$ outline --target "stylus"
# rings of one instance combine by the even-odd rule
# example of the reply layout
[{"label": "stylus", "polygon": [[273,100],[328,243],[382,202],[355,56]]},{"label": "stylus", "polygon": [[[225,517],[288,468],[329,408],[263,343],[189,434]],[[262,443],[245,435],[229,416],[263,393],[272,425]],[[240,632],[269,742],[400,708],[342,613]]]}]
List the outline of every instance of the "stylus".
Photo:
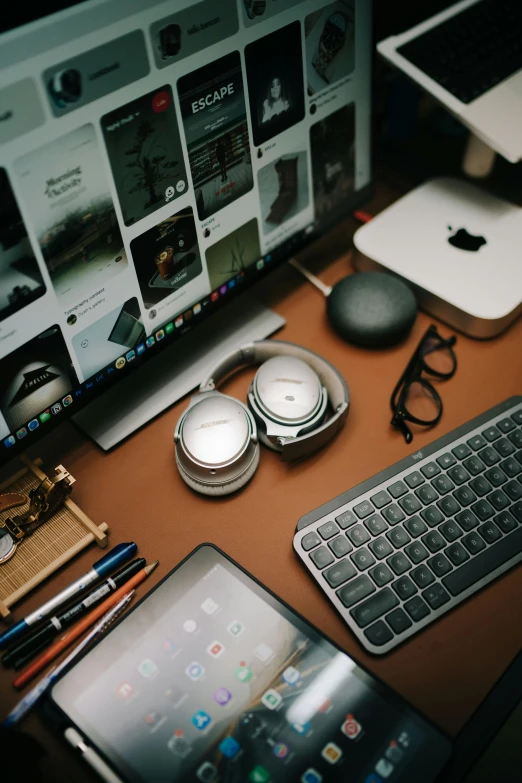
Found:
[{"label": "stylus", "polygon": [[22,641],[9,649],[2,657],[2,664],[19,669],[50,644],[55,636],[88,612],[105,597],[119,588],[146,565],[145,558],[138,558],[125,566],[91,591],[77,603],[63,612],[52,617],[25,636]]},{"label": "stylus", "polygon": [[74,649],[57,667],[53,667],[22,700],[20,700],[13,710],[9,713],[2,726],[7,727],[19,722],[27,713],[70,662],[74,660],[85,647],[97,636],[103,633],[123,610],[131,600],[135,590],[132,590],[109,611],[95,627]]},{"label": "stylus", "polygon": [[133,542],[117,545],[106,555],[94,564],[91,570],[71,584],[53,598],[0,635],[0,649],[4,649],[22,634],[31,626],[52,612],[96,581],[109,575],[111,571],[131,558],[137,550],[137,545]]},{"label": "stylus", "polygon": [[136,574],[121,587],[76,624],[63,636],[56,641],[13,680],[13,686],[18,689],[22,687],[51,662],[65,649],[95,623],[133,588],[145,580],[159,562],[155,561],[141,570]]},{"label": "stylus", "polygon": [[81,752],[84,760],[108,783],[124,783],[110,768],[94,750],[86,744],[82,736],[74,728],[70,727],[65,730],[64,735],[67,740],[73,747]]}]

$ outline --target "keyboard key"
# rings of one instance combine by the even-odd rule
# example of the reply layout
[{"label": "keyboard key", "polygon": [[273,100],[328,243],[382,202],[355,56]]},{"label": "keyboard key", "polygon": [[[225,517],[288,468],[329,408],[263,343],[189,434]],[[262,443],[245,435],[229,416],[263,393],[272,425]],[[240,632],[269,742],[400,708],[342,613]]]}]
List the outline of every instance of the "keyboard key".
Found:
[{"label": "keyboard key", "polygon": [[487,445],[486,441],[484,439],[481,435],[477,435],[466,441],[468,446],[474,451],[477,451]]},{"label": "keyboard key", "polygon": [[417,471],[416,471],[405,477],[405,481],[407,485],[408,485],[410,489],[414,489],[420,485],[424,483],[424,479],[422,475]]},{"label": "keyboard key", "polygon": [[461,444],[452,449],[453,455],[458,459],[462,460],[471,455],[471,451],[468,445],[464,444]]},{"label": "keyboard key", "polygon": [[421,468],[421,471],[426,478],[432,478],[440,473],[440,469],[436,463],[431,462]]},{"label": "keyboard key", "polygon": [[517,448],[522,448],[522,430],[517,430],[514,432],[510,433],[508,437],[510,442]]},{"label": "keyboard key", "polygon": [[396,499],[408,492],[408,488],[403,481],[398,481],[393,484],[387,488],[392,497]]},{"label": "keyboard key", "polygon": [[364,634],[371,643],[376,646],[382,646],[393,639],[393,634],[389,627],[381,620],[380,620],[364,631]]},{"label": "keyboard key", "polygon": [[411,564],[409,560],[403,553],[398,553],[388,558],[387,563],[397,576],[399,576],[411,568]]},{"label": "keyboard key", "polygon": [[441,525],[437,528],[447,541],[451,543],[458,538],[462,536],[462,530],[456,522],[452,520],[449,520]]},{"label": "keyboard key", "polygon": [[363,548],[355,551],[350,557],[353,562],[361,572],[375,564],[376,560],[367,548]]},{"label": "keyboard key", "polygon": [[462,542],[467,549],[472,555],[476,554],[480,551],[485,548],[485,544],[481,537],[477,533],[473,532],[467,534],[462,540]]},{"label": "keyboard key", "polygon": [[405,552],[412,562],[414,564],[420,563],[428,557],[429,553],[425,546],[420,542],[415,542],[405,548]]},{"label": "keyboard key", "polygon": [[462,486],[455,490],[453,494],[456,500],[463,506],[469,505],[477,500],[477,497],[470,487]]},{"label": "keyboard key", "polygon": [[422,593],[423,597],[432,609],[437,609],[441,606],[449,601],[450,597],[444,588],[440,584],[436,583]]},{"label": "keyboard key", "polygon": [[421,512],[421,516],[427,524],[431,527],[433,527],[440,523],[444,520],[444,517],[440,510],[435,506],[431,506]]},{"label": "keyboard key", "polygon": [[448,452],[438,457],[436,460],[438,464],[441,468],[446,469],[451,467],[456,464],[456,460],[454,456]]},{"label": "keyboard key", "polygon": [[481,473],[486,467],[484,463],[476,456],[472,456],[465,460],[463,464],[466,469],[468,470],[471,475],[475,476]]},{"label": "keyboard key", "polygon": [[387,584],[393,579],[393,574],[385,563],[380,563],[377,565],[368,572],[375,583],[377,587],[381,587]]},{"label": "keyboard key", "polygon": [[369,541],[370,540],[370,536],[366,529],[360,524],[359,524],[354,527],[350,529],[346,532],[346,535],[355,546],[359,546]]},{"label": "keyboard key", "polygon": [[417,592],[417,588],[411,580],[407,576],[403,576],[391,585],[392,587],[400,598],[404,600],[408,599]]},{"label": "keyboard key", "polygon": [[462,566],[446,576],[443,580],[444,585],[454,596],[458,595],[522,552],[522,526],[485,549]]},{"label": "keyboard key", "polygon": [[515,459],[521,464],[522,464],[522,449],[521,449],[514,455]]},{"label": "keyboard key", "polygon": [[372,593],[376,591],[376,587],[366,575],[361,575],[351,581],[335,592],[336,594],[346,608],[349,608]]},{"label": "keyboard key", "polygon": [[478,457],[483,461],[486,466],[490,467],[498,462],[500,458],[497,452],[491,447],[487,447],[478,453]]},{"label": "keyboard key", "polygon": [[400,526],[391,530],[386,534],[386,538],[398,549],[409,543],[411,539],[408,533]]},{"label": "keyboard key", "polygon": [[405,520],[404,527],[407,531],[413,538],[417,537],[421,535],[427,531],[427,526],[418,516],[414,516]]},{"label": "keyboard key", "polygon": [[436,552],[442,549],[446,546],[446,541],[442,537],[437,531],[432,531],[422,537],[422,541],[432,553]]},{"label": "keyboard key", "polygon": [[312,549],[316,546],[321,543],[321,541],[315,532],[311,532],[305,535],[301,541],[301,545],[304,551],[308,551]]},{"label": "keyboard key", "polygon": [[363,501],[356,505],[353,509],[358,517],[362,519],[372,514],[375,510],[372,504],[368,501]]},{"label": "keyboard key", "polygon": [[503,487],[504,492],[510,497],[510,499],[515,501],[522,498],[522,487],[515,481],[511,481]]},{"label": "keyboard key", "polygon": [[512,478],[522,472],[522,465],[514,458],[511,457],[500,463],[500,468],[511,478]]},{"label": "keyboard key", "polygon": [[426,604],[420,596],[416,596],[404,604],[404,608],[408,613],[414,622],[418,622],[430,614],[430,610]]},{"label": "keyboard key", "polygon": [[518,521],[520,523],[522,523],[522,502],[517,502],[516,504],[512,506],[510,510],[511,512],[515,517]]},{"label": "keyboard key", "polygon": [[446,496],[436,503],[439,507],[447,517],[453,516],[460,511],[461,507],[453,496]]},{"label": "keyboard key", "polygon": [[406,614],[401,608],[397,608],[385,617],[385,620],[396,634],[400,634],[412,626],[412,622]]},{"label": "keyboard key", "polygon": [[351,616],[353,617],[359,627],[363,628],[373,622],[384,614],[388,612],[400,603],[397,597],[387,586],[350,611]]},{"label": "keyboard key", "polygon": [[328,546],[333,553],[338,557],[342,557],[352,551],[352,546],[346,537],[341,535],[334,539],[328,542]]},{"label": "keyboard key", "polygon": [[445,494],[449,492],[456,487],[448,476],[442,474],[434,478],[431,483],[437,490],[441,495]]},{"label": "keyboard key", "polygon": [[522,425],[522,408],[511,415],[511,419],[517,424]]},{"label": "keyboard key", "polygon": [[501,538],[501,533],[499,529],[493,521],[489,521],[478,527],[478,531],[487,543],[493,543]]},{"label": "keyboard key", "polygon": [[351,510],[347,510],[335,518],[335,520],[341,529],[345,530],[352,525],[357,522],[357,519]]},{"label": "keyboard key", "polygon": [[384,490],[383,490],[374,495],[369,498],[376,508],[379,509],[391,502],[391,498],[389,494]]},{"label": "keyboard key", "polygon": [[498,511],[502,511],[510,505],[510,501],[506,494],[501,490],[499,489],[487,496],[487,501]]},{"label": "keyboard key", "polygon": [[333,588],[337,587],[352,578],[357,572],[353,565],[347,560],[345,559],[340,561],[323,571],[323,575],[330,586]]},{"label": "keyboard key", "polygon": [[472,508],[473,511],[479,519],[479,520],[484,521],[490,517],[494,515],[494,510],[490,504],[485,500],[481,500],[473,505]]},{"label": "keyboard key", "polygon": [[514,453],[516,447],[506,438],[501,438],[500,440],[496,441],[493,445],[495,449],[500,455],[502,457],[507,457]]},{"label": "keyboard key", "polygon": [[475,493],[480,497],[485,495],[490,492],[493,488],[491,484],[486,480],[484,476],[474,479],[470,482],[470,486]]},{"label": "keyboard key", "polygon": [[423,504],[428,505],[436,500],[439,496],[435,489],[429,484],[424,485],[415,490],[416,496],[421,500]]},{"label": "keyboard key", "polygon": [[454,565],[457,566],[469,559],[469,555],[465,548],[459,543],[455,543],[445,549],[445,554]]},{"label": "keyboard key", "polygon": [[386,523],[379,514],[376,514],[371,517],[365,520],[364,524],[370,532],[374,535],[378,535],[388,529],[388,525]]},{"label": "keyboard key", "polygon": [[414,495],[410,494],[400,499],[398,502],[401,507],[407,514],[411,515],[415,513],[421,509],[422,505],[418,498]]},{"label": "keyboard key", "polygon": [[368,572],[379,588],[392,580],[394,576],[388,567],[384,564],[379,564],[373,568]]},{"label": "keyboard key", "polygon": [[497,427],[492,426],[481,432],[483,436],[488,442],[492,442],[498,438],[501,437],[501,433]]},{"label": "keyboard key", "polygon": [[379,559],[381,559],[387,556],[393,552],[393,549],[390,543],[384,538],[381,537],[370,542],[369,547],[373,554]]},{"label": "keyboard key", "polygon": [[410,575],[417,585],[422,589],[433,583],[435,579],[432,572],[428,569],[426,565],[421,565],[411,571]]},{"label": "keyboard key", "polygon": [[471,477],[468,471],[461,465],[456,465],[448,471],[448,475],[454,482],[457,486],[462,484],[470,479]]},{"label": "keyboard key", "polygon": [[515,424],[510,418],[506,418],[496,423],[498,424],[496,425],[501,432],[507,433],[515,429]]},{"label": "keyboard key", "polygon": [[385,518],[390,525],[394,525],[401,521],[405,519],[405,513],[395,504],[393,504],[383,509],[382,513]]},{"label": "keyboard key", "polygon": [[323,540],[327,540],[335,536],[339,531],[338,526],[333,522],[329,521],[318,527],[317,531]]},{"label": "keyboard key", "polygon": [[508,533],[515,529],[517,525],[517,523],[513,516],[507,511],[504,512],[495,517],[494,521],[497,525],[504,533]]},{"label": "keyboard key", "polygon": [[334,562],[334,558],[329,550],[324,546],[322,546],[310,553],[310,557],[313,562],[318,569],[321,569],[329,565]]},{"label": "keyboard key", "polygon": [[469,531],[476,527],[479,523],[479,521],[472,511],[466,510],[456,515],[455,519],[464,531]]},{"label": "keyboard key", "polygon": [[444,554],[440,553],[429,560],[428,564],[436,576],[440,577],[446,574],[453,569],[449,561]]}]

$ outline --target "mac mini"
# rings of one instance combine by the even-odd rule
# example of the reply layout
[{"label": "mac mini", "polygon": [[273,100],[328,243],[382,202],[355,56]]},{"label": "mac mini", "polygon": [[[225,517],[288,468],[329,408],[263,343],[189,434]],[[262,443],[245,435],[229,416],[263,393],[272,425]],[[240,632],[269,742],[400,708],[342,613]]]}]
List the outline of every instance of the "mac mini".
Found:
[{"label": "mac mini", "polygon": [[360,254],[356,261],[357,269],[387,271],[400,277],[413,288],[421,308],[458,330],[472,337],[486,339],[496,336],[513,322],[522,311],[522,208],[502,200],[467,182],[449,178],[436,178],[427,182],[400,199],[355,232],[354,243]]}]

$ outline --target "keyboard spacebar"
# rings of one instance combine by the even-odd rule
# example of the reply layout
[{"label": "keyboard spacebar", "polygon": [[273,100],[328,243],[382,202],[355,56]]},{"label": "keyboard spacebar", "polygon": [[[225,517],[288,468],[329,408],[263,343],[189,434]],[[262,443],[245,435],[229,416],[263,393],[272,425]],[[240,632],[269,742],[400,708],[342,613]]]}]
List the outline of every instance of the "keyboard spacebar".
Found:
[{"label": "keyboard spacebar", "polygon": [[452,595],[456,596],[483,578],[518,554],[522,553],[522,527],[518,529],[491,546],[441,580]]}]

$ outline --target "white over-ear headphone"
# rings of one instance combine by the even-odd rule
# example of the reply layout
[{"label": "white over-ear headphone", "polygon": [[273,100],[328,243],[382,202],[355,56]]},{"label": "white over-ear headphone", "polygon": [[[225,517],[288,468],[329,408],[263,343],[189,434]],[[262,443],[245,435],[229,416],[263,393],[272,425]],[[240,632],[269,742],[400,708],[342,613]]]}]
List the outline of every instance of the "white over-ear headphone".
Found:
[{"label": "white over-ear headphone", "polygon": [[[349,408],[349,391],[346,382],[336,368],[320,356],[302,347],[286,342],[270,340],[249,343],[225,357],[211,370],[177,423],[174,438],[177,464],[182,478],[193,489],[206,495],[224,495],[238,490],[252,478],[259,463],[259,440],[270,448],[281,452],[284,462],[307,456],[331,440],[344,423]],[[216,383],[238,367],[261,364],[249,388],[247,405],[216,390]],[[333,414],[326,419],[328,406]]]}]

